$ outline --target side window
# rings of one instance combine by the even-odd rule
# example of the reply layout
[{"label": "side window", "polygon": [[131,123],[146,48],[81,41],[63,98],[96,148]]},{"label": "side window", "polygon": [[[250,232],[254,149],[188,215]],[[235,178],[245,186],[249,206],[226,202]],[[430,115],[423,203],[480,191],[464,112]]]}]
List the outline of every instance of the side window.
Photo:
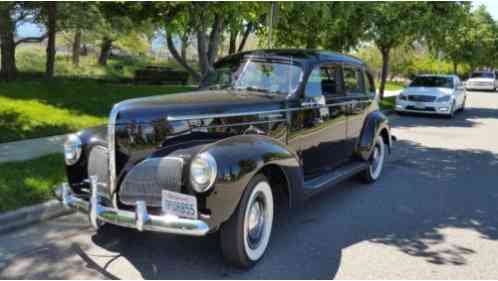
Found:
[{"label": "side window", "polygon": [[340,94],[340,91],[338,91],[338,79],[340,71],[340,67],[337,65],[324,65],[316,67],[311,73],[308,79],[305,89],[305,97],[315,97],[323,95],[326,96],[336,96]]},{"label": "side window", "polygon": [[305,97],[312,98],[316,98],[322,96],[321,77],[321,71],[319,67],[316,67],[310,74],[307,81],[305,89]]},{"label": "side window", "polygon": [[363,84],[363,78],[362,71],[356,68],[348,67],[344,67],[343,71],[344,83],[344,88],[347,95],[356,94],[365,94],[365,92]]}]

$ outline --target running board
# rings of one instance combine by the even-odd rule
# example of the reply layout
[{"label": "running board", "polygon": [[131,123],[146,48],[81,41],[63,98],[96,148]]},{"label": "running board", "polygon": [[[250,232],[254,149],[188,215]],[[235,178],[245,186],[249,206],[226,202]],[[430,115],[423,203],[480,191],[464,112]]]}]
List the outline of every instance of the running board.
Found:
[{"label": "running board", "polygon": [[318,177],[309,180],[304,182],[304,187],[306,191],[310,191],[312,192],[320,190],[323,188],[332,186],[353,176],[367,169],[368,167],[368,162],[361,161],[357,161],[336,169],[333,171]]}]

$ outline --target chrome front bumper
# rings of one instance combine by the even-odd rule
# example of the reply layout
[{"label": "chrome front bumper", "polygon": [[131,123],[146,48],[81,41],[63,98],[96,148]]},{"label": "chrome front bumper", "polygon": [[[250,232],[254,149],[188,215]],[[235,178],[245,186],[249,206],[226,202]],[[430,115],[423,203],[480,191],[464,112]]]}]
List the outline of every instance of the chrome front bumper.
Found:
[{"label": "chrome front bumper", "polygon": [[[398,112],[416,113],[429,114],[433,114],[448,115],[452,112],[450,110],[451,108],[451,102],[427,102],[419,103],[410,101],[406,101],[397,99],[395,103],[395,111]],[[434,110],[418,109],[416,108],[417,104],[422,104],[426,108],[431,108]]]},{"label": "chrome front bumper", "polygon": [[84,200],[74,195],[71,190],[68,184],[64,183],[58,192],[60,199],[64,207],[78,211],[89,215],[90,222],[94,228],[98,228],[101,222],[107,223],[129,228],[133,228],[142,231],[151,231],[176,234],[196,236],[202,236],[208,233],[209,229],[208,225],[202,220],[185,219],[172,215],[167,214],[161,215],[152,215],[147,212],[147,208],[144,201],[137,201],[135,212],[118,209],[101,205],[97,190],[98,181],[96,177],[91,177],[90,181],[92,191],[90,201]]}]

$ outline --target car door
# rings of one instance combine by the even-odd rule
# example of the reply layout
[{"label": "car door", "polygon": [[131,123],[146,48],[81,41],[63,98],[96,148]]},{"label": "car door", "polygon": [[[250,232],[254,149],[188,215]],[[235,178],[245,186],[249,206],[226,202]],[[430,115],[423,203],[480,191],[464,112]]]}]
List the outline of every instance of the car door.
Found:
[{"label": "car door", "polygon": [[344,96],[341,85],[341,67],[337,64],[330,63],[319,65],[313,68],[306,82],[302,98],[300,100],[300,109],[291,112],[291,127],[288,139],[288,143],[290,147],[294,148],[302,160],[304,173],[306,178],[312,178],[330,170],[337,166],[343,161],[347,154],[344,150],[346,134],[346,111],[347,107],[344,103]]},{"label": "car door", "polygon": [[347,111],[347,127],[346,150],[350,153],[349,156],[352,156],[364,125],[365,120],[373,101],[375,97],[375,90],[371,76],[367,73],[365,71],[362,66],[350,65],[345,64],[342,71],[343,75],[343,82],[346,99],[351,103]]}]

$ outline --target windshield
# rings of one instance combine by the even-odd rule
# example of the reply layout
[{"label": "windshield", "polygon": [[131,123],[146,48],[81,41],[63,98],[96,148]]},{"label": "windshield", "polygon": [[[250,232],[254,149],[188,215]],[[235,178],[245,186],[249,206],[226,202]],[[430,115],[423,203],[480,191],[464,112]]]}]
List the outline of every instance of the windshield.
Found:
[{"label": "windshield", "polygon": [[230,62],[217,66],[214,74],[209,77],[207,81],[208,87],[232,88],[236,90],[245,90],[262,92],[266,93],[287,95],[296,91],[302,79],[303,72],[300,66],[284,62],[245,60],[238,63]]},{"label": "windshield", "polygon": [[494,76],[492,72],[474,72],[473,74],[472,72],[471,78],[494,78]]},{"label": "windshield", "polygon": [[410,85],[410,87],[429,87],[448,88],[453,88],[453,79],[449,77],[424,76],[419,76],[414,79]]}]

